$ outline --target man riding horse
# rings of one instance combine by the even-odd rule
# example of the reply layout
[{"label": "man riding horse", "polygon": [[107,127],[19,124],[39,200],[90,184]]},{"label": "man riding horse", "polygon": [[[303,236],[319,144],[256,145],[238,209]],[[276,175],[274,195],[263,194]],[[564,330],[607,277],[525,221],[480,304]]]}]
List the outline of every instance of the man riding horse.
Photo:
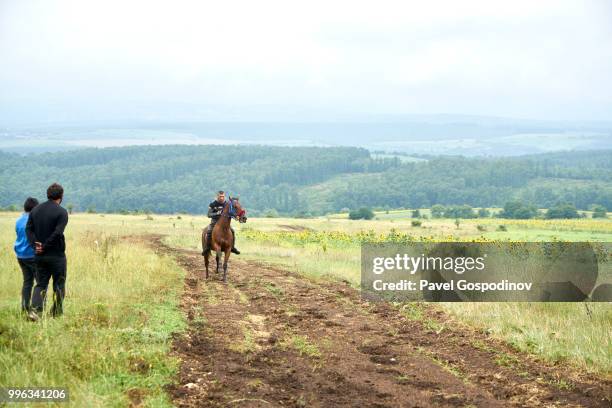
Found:
[{"label": "man riding horse", "polygon": [[224,191],[219,191],[217,195],[217,199],[209,205],[208,215],[211,219],[211,223],[209,227],[202,232],[202,244],[205,268],[205,278],[208,279],[209,275],[209,259],[213,251],[215,252],[216,268],[216,273],[221,273],[221,256],[223,253],[223,283],[227,282],[228,262],[231,253],[239,254],[239,251],[235,249],[234,245],[235,241],[235,234],[231,226],[231,221],[236,220],[241,223],[247,222],[246,211],[241,205],[238,199],[230,197],[226,202]]},{"label": "man riding horse", "polygon": [[[216,200],[210,203],[207,215],[211,220],[211,222],[207,228],[206,232],[207,242],[207,247],[203,249],[202,256],[207,251],[205,250],[210,249],[211,237],[213,229],[215,225],[221,216],[221,214],[226,203],[224,191],[218,191],[217,193]],[[232,247],[231,252],[235,254],[240,254],[240,252],[235,246],[235,233],[234,229],[230,227],[232,234]]]}]

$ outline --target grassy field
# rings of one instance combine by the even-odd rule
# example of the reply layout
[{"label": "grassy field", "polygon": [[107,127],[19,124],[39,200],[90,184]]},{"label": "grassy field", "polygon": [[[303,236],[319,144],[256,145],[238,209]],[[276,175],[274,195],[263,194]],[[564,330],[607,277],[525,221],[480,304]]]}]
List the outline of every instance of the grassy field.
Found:
[{"label": "grassy field", "polygon": [[[372,231],[383,239],[392,231],[403,233],[426,240],[465,240],[480,239],[526,241],[538,241],[551,240],[612,242],[612,219],[548,220],[517,220],[483,219],[461,220],[458,228],[453,220],[424,220],[420,227],[413,227],[410,219],[399,217],[395,219],[388,219],[351,221],[345,218],[331,217],[308,219],[271,218],[250,219],[248,223],[237,228],[239,236],[239,246],[245,257],[279,264],[313,277],[346,280],[358,287],[360,280],[360,247],[355,237],[364,231]],[[590,303],[588,313],[585,305],[571,303],[446,303],[433,305],[451,313],[459,320],[480,328],[504,339],[519,349],[559,363],[566,362],[584,369],[608,375],[612,375],[612,306],[608,303]],[[170,244],[183,247],[198,248],[199,243],[190,236],[175,234],[166,238]],[[507,231],[498,231],[499,225],[504,225]]]},{"label": "grassy field", "polygon": [[[73,216],[67,230],[68,262],[66,312],[63,317],[55,319],[49,318],[35,324],[26,321],[20,313],[18,296],[21,288],[21,274],[12,250],[15,214],[2,213],[0,220],[0,386],[12,386],[69,387],[71,406],[84,407],[128,406],[130,402],[139,401],[155,407],[172,406],[162,386],[172,381],[177,369],[177,361],[168,356],[170,335],[184,328],[184,318],[176,307],[182,287],[183,272],[170,258],[157,255],[136,241],[119,239],[120,228],[108,228],[101,216]],[[137,232],[136,228],[121,228],[124,233]]]},{"label": "grassy field", "polygon": [[[199,249],[200,231],[208,222],[207,218],[185,215],[126,215],[72,214],[67,231],[68,265],[66,312],[63,318],[45,320],[39,324],[26,323],[19,312],[20,272],[12,250],[16,213],[0,213],[0,386],[68,386],[73,406],[124,406],[131,400],[143,400],[147,406],[166,406],[170,404],[162,386],[172,381],[178,363],[168,355],[171,333],[184,330],[184,317],[178,309],[178,299],[182,289],[183,272],[170,258],[153,252],[137,239],[125,239],[121,237],[148,234],[163,234],[167,243],[179,247]],[[424,220],[420,227],[412,226],[410,219],[401,214],[391,217],[368,221],[350,221],[340,216],[311,219],[253,218],[247,224],[236,226],[242,257],[283,265],[316,279],[345,279],[358,287],[360,272],[360,248],[356,237],[367,232],[384,238],[388,233],[404,233],[424,239],[484,239],[530,241],[552,239],[612,242],[612,221],[586,219],[562,221],[531,220],[527,221],[490,219],[461,220],[458,227],[453,220]],[[433,305],[451,313],[459,320],[481,328],[512,343],[518,348],[554,361],[566,363],[608,376],[612,373],[612,307],[609,303],[589,304],[592,314],[588,315],[583,304],[462,303]],[[507,231],[499,231],[499,224],[505,225]]]}]

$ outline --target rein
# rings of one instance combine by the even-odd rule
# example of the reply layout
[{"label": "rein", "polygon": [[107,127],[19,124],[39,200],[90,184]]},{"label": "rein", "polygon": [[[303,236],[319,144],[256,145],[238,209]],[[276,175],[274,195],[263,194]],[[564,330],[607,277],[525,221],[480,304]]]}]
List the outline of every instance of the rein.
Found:
[{"label": "rein", "polygon": [[228,212],[227,214],[223,213],[220,215],[222,216],[229,219],[238,217],[245,213],[243,209],[240,214],[236,214],[232,199],[230,198],[224,207],[229,206]]}]

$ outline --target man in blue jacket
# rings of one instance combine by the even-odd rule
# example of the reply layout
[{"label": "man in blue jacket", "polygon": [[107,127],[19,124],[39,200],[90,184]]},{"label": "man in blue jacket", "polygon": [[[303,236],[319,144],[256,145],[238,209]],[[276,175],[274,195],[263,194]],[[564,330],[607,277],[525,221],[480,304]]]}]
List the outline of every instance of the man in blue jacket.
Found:
[{"label": "man in blue jacket", "polygon": [[23,275],[23,283],[21,297],[21,309],[26,313],[30,311],[31,294],[36,274],[35,255],[35,250],[29,243],[26,232],[26,227],[31,210],[38,205],[38,200],[29,196],[24,203],[24,212],[16,222],[16,240],[14,246],[14,250]]}]

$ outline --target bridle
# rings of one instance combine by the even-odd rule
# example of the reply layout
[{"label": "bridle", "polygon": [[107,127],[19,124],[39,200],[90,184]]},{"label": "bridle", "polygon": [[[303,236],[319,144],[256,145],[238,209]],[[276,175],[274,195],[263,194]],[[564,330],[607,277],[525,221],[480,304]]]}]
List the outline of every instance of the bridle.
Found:
[{"label": "bridle", "polygon": [[228,218],[233,218],[238,220],[239,219],[245,215],[246,211],[242,208],[237,214],[233,203],[233,199],[230,197],[224,207],[224,209],[229,205],[228,214],[222,213],[221,216]]}]

